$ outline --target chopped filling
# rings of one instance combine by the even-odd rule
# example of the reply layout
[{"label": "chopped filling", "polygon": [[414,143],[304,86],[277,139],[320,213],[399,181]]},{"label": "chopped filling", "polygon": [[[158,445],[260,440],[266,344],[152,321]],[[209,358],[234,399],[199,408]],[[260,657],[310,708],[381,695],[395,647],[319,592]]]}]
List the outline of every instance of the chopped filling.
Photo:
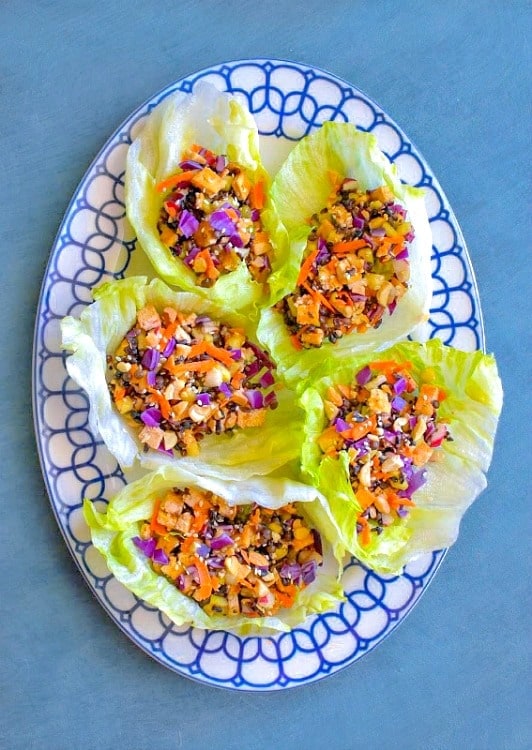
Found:
[{"label": "chopped filling", "polygon": [[371,191],[360,190],[355,179],[345,178],[333,192],[324,208],[310,218],[311,227],[295,291],[281,300],[275,308],[282,313],[296,349],[320,347],[326,339],[332,343],[354,331],[361,333],[381,325],[385,312],[392,315],[398,302],[407,290],[410,273],[408,257],[408,245],[414,238],[412,226],[407,220],[406,210],[396,202],[390,189],[385,185]]},{"label": "chopped filling", "polygon": [[264,352],[246,337],[242,329],[211,320],[208,316],[181,312],[169,306],[160,312],[151,304],[138,311],[136,324],[129,330],[115,352],[107,357],[109,373],[109,389],[117,409],[138,431],[138,437],[144,446],[173,455],[174,451],[183,455],[195,456],[199,454],[199,441],[209,434],[221,434],[238,428],[259,427],[265,422],[267,410],[277,408],[277,399],[274,389],[274,364]]},{"label": "chopped filling", "polygon": [[154,570],[173,582],[180,591],[194,599],[210,615],[244,616],[253,617],[273,615],[280,609],[293,606],[297,593],[313,581],[323,560],[320,536],[316,530],[310,529],[294,505],[286,505],[274,511],[254,504],[228,505],[220,496],[194,488],[174,489],[156,501],[151,520],[144,522],[137,537],[132,540],[150,559]]},{"label": "chopped filling", "polygon": [[161,240],[174,256],[181,259],[197,276],[197,284],[203,287],[211,287],[221,275],[234,271],[243,260],[255,282],[264,283],[270,274],[273,250],[261,221],[261,211],[265,203],[264,184],[261,180],[253,184],[241,166],[200,146],[194,145],[183,154],[183,161],[179,164],[180,172],[162,181],[155,187],[164,197],[157,225]]},{"label": "chopped filling", "polygon": [[362,546],[370,545],[372,533],[381,534],[384,528],[406,517],[415,503],[411,497],[426,481],[426,471],[423,467],[430,461],[439,460],[442,454],[437,452],[444,442],[452,439],[447,426],[437,416],[439,406],[446,396],[444,391],[434,384],[435,375],[431,367],[424,371],[419,385],[410,372],[413,365],[409,362],[382,361],[372,363],[358,372],[352,385],[337,385],[327,390],[324,405],[329,424],[318,440],[322,452],[335,458],[342,450],[348,455],[350,481],[358,502],[362,508],[357,521],[357,529]]}]

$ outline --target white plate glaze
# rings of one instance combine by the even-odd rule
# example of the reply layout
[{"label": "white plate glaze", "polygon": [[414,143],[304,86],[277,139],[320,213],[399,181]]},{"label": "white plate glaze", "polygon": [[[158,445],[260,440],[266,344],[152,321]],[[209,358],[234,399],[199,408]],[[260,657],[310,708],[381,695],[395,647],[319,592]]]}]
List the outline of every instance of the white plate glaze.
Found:
[{"label": "white plate glaze", "polygon": [[141,266],[141,257],[124,219],[123,186],[126,150],[147,113],[174,90],[189,94],[199,80],[209,80],[220,89],[234,92],[248,104],[258,123],[266,166],[275,171],[295,142],[327,120],[348,121],[375,134],[383,151],[395,162],[404,181],[424,188],[433,237],[433,296],[430,320],[423,335],[427,338],[435,336],[466,351],[484,347],[480,306],[474,277],[462,234],[445,196],[425,161],[397,125],[370,99],[348,83],[328,73],[303,64],[263,59],[232,62],[206,69],[169,86],[135,111],[108,140],[77,188],[58,233],[44,279],[36,323],[33,367],[35,428],[43,473],[53,510],[68,547],[90,588],[115,623],[143,650],[164,665],[181,674],[211,685],[241,690],[264,691],[281,689],[316,681],[352,663],[379,644],[409,612],[434,575],[444,555],[444,551],[426,555],[409,565],[400,577],[382,577],[351,561],[343,572],[347,601],[335,611],[310,618],[293,632],[272,638],[239,638],[230,634],[174,626],[166,617],[136,598],[110,575],[101,556],[92,545],[81,512],[82,498],[110,498],[124,483],[122,472],[103,444],[88,431],[88,398],[67,376],[60,347],[59,321],[67,314],[78,315],[91,300],[91,288],[106,278],[121,278]]}]

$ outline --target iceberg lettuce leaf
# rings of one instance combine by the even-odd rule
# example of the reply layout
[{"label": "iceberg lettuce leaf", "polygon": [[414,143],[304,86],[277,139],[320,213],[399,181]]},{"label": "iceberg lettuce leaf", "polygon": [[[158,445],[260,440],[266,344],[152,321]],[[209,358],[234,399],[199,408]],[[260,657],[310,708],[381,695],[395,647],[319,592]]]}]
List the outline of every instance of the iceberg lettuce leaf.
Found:
[{"label": "iceberg lettuce leaf", "polygon": [[[268,184],[268,177],[260,158],[257,126],[250,112],[234,97],[220,91],[210,84],[202,82],[194,90],[193,94],[185,98],[180,93],[169,95],[147,118],[140,133],[128,150],[125,184],[126,213],[140,243],[160,277],[168,283],[187,291],[193,291],[219,304],[231,299],[234,309],[241,309],[267,301],[264,286],[254,281],[243,260],[234,271],[220,276],[212,288],[203,288],[196,284],[196,275],[161,242],[157,226],[163,196],[154,189],[159,182],[177,171],[185,149],[193,144],[198,144],[218,154],[223,154],[243,167],[253,182],[264,179]],[[275,213],[269,215],[271,226],[275,230]]]},{"label": "iceberg lettuce leaf", "polygon": [[258,478],[234,482],[198,476],[174,466],[165,466],[126,486],[112,499],[104,512],[98,511],[92,502],[85,500],[83,511],[91,532],[93,544],[105,558],[109,569],[118,580],[137,596],[161,610],[177,625],[191,625],[202,629],[227,630],[243,635],[265,635],[290,630],[311,614],[327,611],[344,599],[339,577],[341,571],[329,548],[324,546],[324,564],[319,568],[315,581],[297,595],[294,606],[273,616],[259,618],[210,616],[196,602],[179,591],[173,584],[153,570],[148,560],[131,540],[139,534],[141,522],[151,517],[155,500],[171,488],[197,487],[217,494],[233,505],[255,502],[264,507],[277,508],[288,503],[297,502],[299,511],[305,516],[307,506],[324,505],[325,501],[314,488],[285,478]]},{"label": "iceberg lettuce leaf", "polygon": [[128,426],[113,405],[106,381],[106,355],[114,351],[127,331],[133,326],[139,309],[150,302],[160,309],[169,304],[179,309],[209,315],[215,320],[224,321],[234,326],[243,328],[248,338],[256,343],[254,326],[250,319],[223,306],[191,293],[173,291],[162,281],[155,279],[148,284],[145,277],[132,277],[128,279],[106,283],[94,291],[94,302],[84,310],[79,318],[67,317],[61,323],[63,348],[72,353],[66,359],[66,368],[73,380],[86,391],[90,403],[89,422],[93,434],[102,438],[122,467],[130,467],[137,459],[145,467],[152,468],[169,463],[177,463],[201,474],[221,476],[230,479],[243,479],[254,474],[267,474],[299,455],[304,414],[291,392],[285,388],[278,392],[278,409],[268,411],[265,423],[262,427],[237,430],[232,434],[209,435],[200,443],[200,456],[172,458],[157,451],[144,452],[134,430]]},{"label": "iceberg lettuce leaf", "polygon": [[398,201],[407,208],[408,218],[415,231],[415,238],[409,247],[410,273],[409,288],[392,315],[386,314],[380,328],[347,335],[334,344],[326,341],[321,348],[298,351],[293,345],[281,314],[270,308],[262,312],[258,330],[259,339],[270,350],[289,382],[294,383],[327,358],[343,359],[351,356],[353,352],[376,351],[404,338],[427,319],[432,291],[430,260],[432,247],[432,239],[422,190],[405,185],[400,180],[396,168],[379,149],[375,136],[358,130],[351,124],[326,122],[318,131],[300,141],[291,152],[272,183],[270,197],[276,216],[283,228],[276,231],[282,248],[288,241],[289,250],[283,250],[284,263],[271,274],[270,281],[271,305],[294,290],[310,230],[308,219],[323,208],[331,191],[329,172],[357,179],[362,190],[371,190],[383,185],[388,186]]},{"label": "iceberg lettuce leaf", "polygon": [[[302,466],[303,473],[327,498],[336,533],[332,541],[370,567],[384,573],[399,573],[406,563],[424,553],[450,546],[457,538],[461,519],[466,510],[486,486],[486,475],[491,459],[503,394],[494,358],[480,352],[466,353],[444,345],[441,341],[434,339],[424,344],[409,342],[397,344],[379,355],[379,359],[413,362],[413,377],[419,376],[428,367],[435,372],[435,382],[448,393],[438,411],[438,417],[447,422],[453,441],[445,441],[440,451],[442,461],[427,463],[427,482],[413,496],[416,506],[404,520],[397,520],[380,535],[372,535],[372,542],[366,548],[359,544],[355,521],[362,509],[349,482],[347,455],[343,452],[336,458],[323,456],[317,444],[317,439],[328,423],[324,409],[324,396],[328,387],[334,383],[350,384],[356,372],[374,359],[374,355],[355,356],[335,369],[328,362],[316,374],[320,379],[306,378],[300,402],[306,413]],[[315,521],[319,526],[322,509],[318,508]]]}]

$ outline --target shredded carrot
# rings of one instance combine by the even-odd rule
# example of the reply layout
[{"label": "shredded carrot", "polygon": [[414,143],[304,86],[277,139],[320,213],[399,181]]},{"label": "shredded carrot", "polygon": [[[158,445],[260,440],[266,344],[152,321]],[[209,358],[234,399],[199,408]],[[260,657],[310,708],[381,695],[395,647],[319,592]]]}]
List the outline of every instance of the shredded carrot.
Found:
[{"label": "shredded carrot", "polygon": [[234,365],[234,361],[229,353],[224,349],[216,346],[206,341],[204,341],[192,346],[190,351],[188,354],[188,358],[193,358],[201,355],[202,354],[207,354],[228,366]]},{"label": "shredded carrot", "polygon": [[200,586],[195,593],[194,597],[198,602],[208,598],[212,592],[212,581],[206,564],[197,555],[193,560],[198,572],[200,581]]},{"label": "shredded carrot", "polygon": [[193,176],[197,174],[197,170],[192,170],[179,173],[166,178],[161,181],[154,187],[157,192],[162,192],[168,189],[174,188],[183,182],[189,181]]},{"label": "shredded carrot", "polygon": [[174,334],[179,324],[177,320],[176,321],[169,323],[166,327],[161,330],[162,334],[167,340],[171,338]]},{"label": "shredded carrot", "polygon": [[252,208],[260,210],[264,207],[265,200],[264,181],[261,180],[256,183],[253,186],[250,192],[250,203]]},{"label": "shredded carrot", "polygon": [[319,301],[322,305],[335,314],[338,313],[337,312],[323,295],[318,291],[312,288],[305,283],[301,284],[305,290],[315,299]]},{"label": "shredded carrot", "polygon": [[116,387],[113,392],[113,398],[117,401],[123,399],[126,394],[126,389],[123,387]]},{"label": "shredded carrot", "polygon": [[313,264],[319,252],[317,246],[309,255],[302,264],[299,273],[296,284],[299,286],[305,282],[308,277],[311,270]]},{"label": "shredded carrot", "polygon": [[232,376],[231,381],[231,386],[236,389],[239,389],[246,376],[244,372],[237,372]]},{"label": "shredded carrot", "polygon": [[214,368],[215,364],[214,360],[204,360],[197,362],[189,362],[178,364],[173,363],[168,360],[165,365],[165,368],[173,375],[190,372],[207,372]]},{"label": "shredded carrot", "polygon": [[170,404],[164,396],[160,392],[153,388],[150,387],[147,389],[157,403],[161,412],[163,418],[167,420],[170,416],[171,408]]},{"label": "shredded carrot", "polygon": [[299,351],[303,349],[303,347],[301,343],[296,334],[290,336],[290,338],[295,349]]},{"label": "shredded carrot", "polygon": [[362,527],[360,535],[361,546],[365,547],[369,545],[371,541],[371,530],[369,524],[367,520],[364,516],[359,516],[358,522]]},{"label": "shredded carrot", "polygon": [[354,240],[334,243],[332,247],[333,253],[346,253],[369,246],[368,245],[367,241],[362,239],[356,239]]},{"label": "shredded carrot", "polygon": [[281,607],[289,608],[293,605],[295,598],[295,592],[288,593],[282,592],[276,589],[274,593],[276,599],[279,603]]},{"label": "shredded carrot", "polygon": [[401,506],[410,507],[415,507],[415,503],[407,498],[405,497],[401,497],[396,493],[391,490],[387,490],[385,493],[386,498],[389,504],[393,509],[397,508]]}]

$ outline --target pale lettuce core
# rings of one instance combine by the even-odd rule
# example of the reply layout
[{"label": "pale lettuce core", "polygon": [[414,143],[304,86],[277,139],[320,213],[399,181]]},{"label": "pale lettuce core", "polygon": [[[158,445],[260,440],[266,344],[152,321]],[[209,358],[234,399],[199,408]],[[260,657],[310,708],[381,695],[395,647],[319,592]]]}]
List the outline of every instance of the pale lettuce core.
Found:
[{"label": "pale lettuce core", "polygon": [[283,478],[257,478],[235,482],[197,476],[174,466],[165,466],[126,486],[112,499],[104,512],[99,512],[91,501],[85,500],[83,512],[90,529],[93,543],[104,557],[111,573],[134,594],[163,612],[178,626],[187,625],[205,629],[233,631],[241,635],[270,635],[276,632],[288,631],[300,623],[309,615],[326,611],[336,606],[343,598],[339,577],[340,569],[329,548],[324,545],[324,564],[318,568],[315,581],[297,594],[293,608],[280,610],[276,615],[258,618],[241,616],[231,617],[207,614],[196,601],[182,593],[174,584],[153,570],[148,559],[132,542],[133,537],[138,536],[142,522],[152,517],[155,500],[173,488],[195,487],[218,494],[230,505],[255,503],[268,508],[277,508],[289,503],[298,503],[298,512],[307,517],[306,508],[316,504],[322,506],[322,512],[327,513],[323,498],[312,487]]}]

